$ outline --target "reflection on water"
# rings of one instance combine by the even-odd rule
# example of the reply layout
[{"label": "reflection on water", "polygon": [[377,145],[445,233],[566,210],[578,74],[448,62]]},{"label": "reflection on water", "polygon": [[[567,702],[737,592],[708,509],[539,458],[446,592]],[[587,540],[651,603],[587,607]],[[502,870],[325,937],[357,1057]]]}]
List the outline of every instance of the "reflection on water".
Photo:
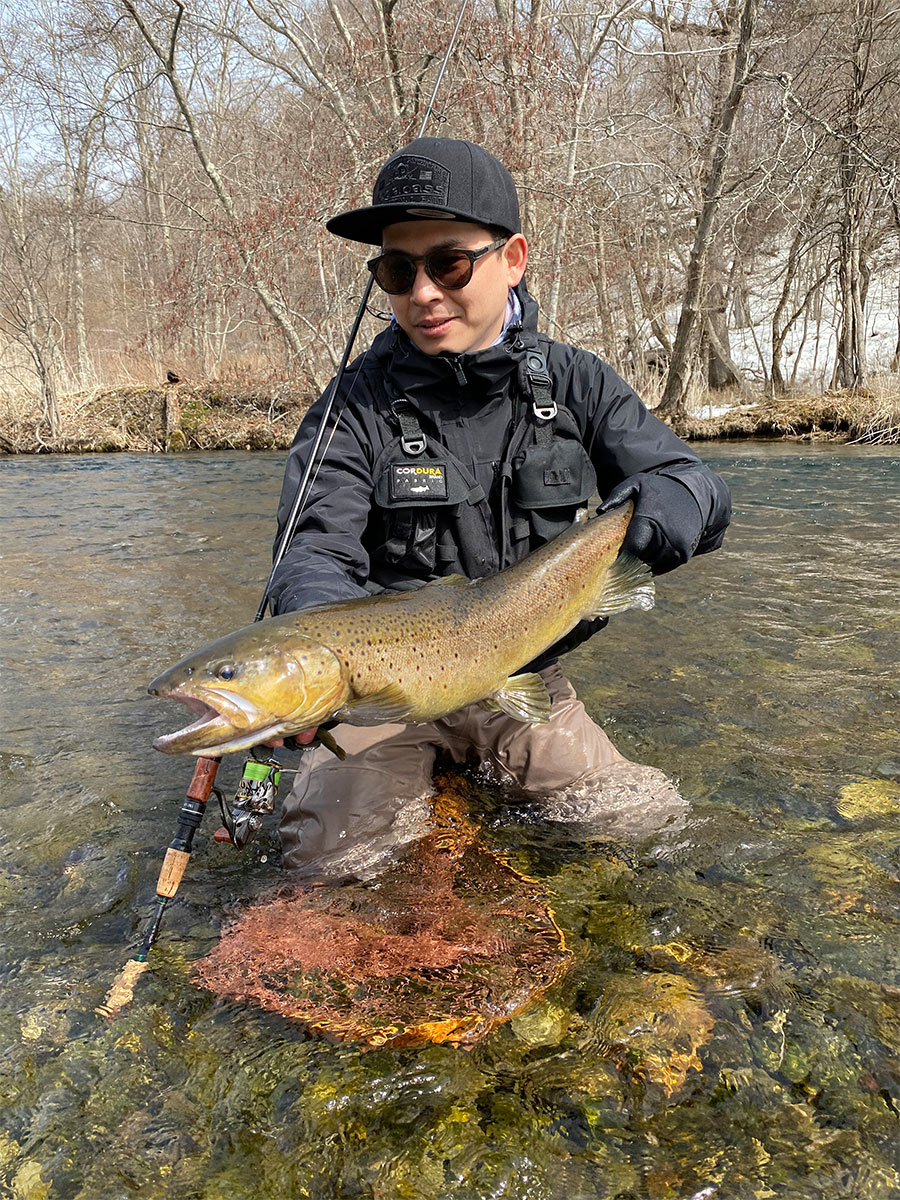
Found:
[{"label": "reflection on water", "polygon": [[[740,445],[705,453],[735,489],[736,519],[724,550],[659,581],[656,611],[623,616],[565,663],[581,694],[627,756],[671,772],[693,808],[685,823],[645,845],[579,841],[484,794],[486,837],[516,867],[544,880],[576,963],[562,987],[468,1052],[446,1046],[367,1052],[330,1044],[243,1004],[217,1004],[187,981],[189,965],[213,945],[224,918],[279,877],[272,827],[241,857],[202,831],[178,900],[168,912],[154,969],[141,979],[134,1005],[109,1025],[92,1013],[142,930],[191,764],[153,753],[151,738],[172,725],[173,711],[143,695],[147,680],[185,651],[251,618],[262,590],[281,456],[43,458],[2,461],[3,639],[0,865],[0,1193],[27,1200],[136,1197],[511,1198],[880,1197],[900,1197],[900,740],[898,736],[898,456],[890,450]],[[219,773],[236,783],[236,762]]]}]

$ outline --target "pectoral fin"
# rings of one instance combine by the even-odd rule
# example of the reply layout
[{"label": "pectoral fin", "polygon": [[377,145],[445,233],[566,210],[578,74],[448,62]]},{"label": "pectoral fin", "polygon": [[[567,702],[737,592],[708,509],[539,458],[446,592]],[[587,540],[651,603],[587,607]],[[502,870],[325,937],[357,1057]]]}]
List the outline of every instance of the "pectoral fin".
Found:
[{"label": "pectoral fin", "polygon": [[527,673],[508,678],[505,685],[492,696],[479,702],[481,707],[491,711],[499,710],[516,719],[531,724],[545,723],[549,721],[551,702],[546,686],[542,678],[537,673]]},{"label": "pectoral fin", "polygon": [[396,722],[401,723],[407,720],[414,707],[412,700],[398,684],[392,683],[379,691],[350,700],[343,707],[337,715],[341,720],[358,725],[371,725]]},{"label": "pectoral fin", "polygon": [[317,731],[315,741],[328,750],[341,761],[346,760],[346,753],[343,749],[336,741],[329,731],[320,726]]},{"label": "pectoral fin", "polygon": [[587,615],[591,617],[600,617],[625,611],[632,608],[649,609],[654,606],[654,583],[650,567],[628,552],[620,554],[608,571],[603,591],[595,609]]}]

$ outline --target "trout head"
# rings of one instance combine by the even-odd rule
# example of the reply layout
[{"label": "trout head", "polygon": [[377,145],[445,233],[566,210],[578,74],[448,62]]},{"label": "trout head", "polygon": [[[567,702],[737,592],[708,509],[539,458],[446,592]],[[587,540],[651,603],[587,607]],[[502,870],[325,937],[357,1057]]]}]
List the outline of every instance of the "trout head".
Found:
[{"label": "trout head", "polygon": [[180,700],[195,712],[197,719],[178,731],[155,739],[154,748],[169,754],[185,753],[215,755],[248,749],[272,738],[288,736],[323,722],[340,707],[349,691],[341,661],[330,649],[296,633],[288,640],[272,636],[272,620],[244,628],[181,660],[153,680],[148,689],[151,695]]}]

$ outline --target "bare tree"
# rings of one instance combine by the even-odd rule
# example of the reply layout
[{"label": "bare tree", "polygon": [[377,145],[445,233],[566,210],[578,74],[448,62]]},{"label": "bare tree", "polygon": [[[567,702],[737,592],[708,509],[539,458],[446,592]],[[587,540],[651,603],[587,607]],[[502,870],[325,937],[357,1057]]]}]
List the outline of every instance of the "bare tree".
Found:
[{"label": "bare tree", "polygon": [[694,336],[700,314],[700,304],[705,272],[715,219],[722,194],[734,123],[748,80],[750,57],[758,9],[756,0],[731,0],[726,20],[730,27],[737,26],[737,42],[730,54],[732,58],[731,84],[715,124],[710,164],[686,275],[683,301],[664,392],[660,408],[672,414],[682,413],[685,409],[692,358],[695,352]]},{"label": "bare tree", "polygon": [[3,28],[0,49],[4,69],[0,82],[0,136],[0,334],[23,350],[37,380],[42,424],[54,437],[59,427],[58,394],[62,372],[60,307],[61,299],[55,266],[62,257],[59,213],[44,173],[31,154],[42,125],[30,97],[12,96],[16,80],[13,64],[31,62],[30,48],[20,29]]},{"label": "bare tree", "polygon": [[865,295],[868,284],[868,265],[865,260],[863,242],[866,201],[862,147],[876,9],[881,7],[877,0],[853,0],[848,64],[850,77],[840,126],[839,171],[841,214],[838,242],[838,275],[841,303],[841,318],[833,380],[837,387],[863,388],[867,381],[865,326]]},{"label": "bare tree", "polygon": [[62,326],[54,310],[54,252],[59,248],[44,233],[54,225],[53,214],[40,209],[26,194],[24,187],[16,186],[14,191],[0,186],[0,332],[22,349],[30,362],[38,384],[41,422],[48,433],[55,437],[59,430],[59,389],[62,366],[59,345]]},{"label": "bare tree", "polygon": [[[576,172],[582,143],[586,105],[596,82],[594,73],[597,59],[607,39],[615,28],[617,19],[635,7],[632,0],[621,0],[610,13],[592,13],[590,17],[575,17],[567,15],[560,20],[560,28],[566,32],[574,70],[571,82],[572,94],[565,140],[566,146],[564,172],[560,182],[564,201],[560,208],[552,241],[552,260],[558,264],[562,262],[566,246]],[[552,329],[558,328],[560,295],[563,273],[558,269],[553,275],[546,309],[547,319]]]},{"label": "bare tree", "polygon": [[299,358],[303,354],[304,344],[287,308],[269,286],[259,270],[253,253],[244,236],[233,197],[222,174],[211,155],[177,64],[178,35],[185,13],[184,5],[179,0],[175,0],[175,11],[168,24],[168,36],[165,43],[158,38],[148,16],[131,0],[122,0],[123,5],[157,60],[169,84],[198,159],[228,220],[229,232],[252,286],[264,307],[281,331],[293,354]]},{"label": "bare tree", "polygon": [[[809,370],[818,379],[859,387],[866,376],[865,323],[871,277],[881,290],[900,253],[900,116],[893,100],[900,77],[900,19],[888,0],[853,0],[849,9],[807,0],[757,0],[615,0],[602,11],[583,0],[474,0],[427,131],[479,141],[508,164],[520,188],[524,224],[532,245],[528,276],[551,332],[598,350],[656,399],[670,355],[665,404],[682,411],[689,386],[741,385],[756,368],[775,393]],[[195,0],[40,0],[25,18],[20,7],[0,13],[0,53],[10,100],[0,165],[1,355],[13,344],[27,354],[49,420],[55,391],[94,373],[176,367],[180,372],[288,375],[313,391],[331,373],[362,286],[362,251],[327,235],[324,222],[333,213],[366,201],[378,165],[417,131],[457,8],[432,0]]]},{"label": "bare tree", "polygon": [[73,20],[58,0],[40,0],[33,13],[30,31],[39,50],[23,73],[41,102],[45,119],[54,132],[59,152],[59,188],[66,230],[66,332],[71,334],[70,369],[76,381],[83,387],[91,373],[85,305],[85,242],[91,225],[96,222],[96,209],[92,202],[99,176],[98,157],[102,151],[102,137],[117,76],[117,67],[103,60],[105,47],[97,41],[95,28]]}]

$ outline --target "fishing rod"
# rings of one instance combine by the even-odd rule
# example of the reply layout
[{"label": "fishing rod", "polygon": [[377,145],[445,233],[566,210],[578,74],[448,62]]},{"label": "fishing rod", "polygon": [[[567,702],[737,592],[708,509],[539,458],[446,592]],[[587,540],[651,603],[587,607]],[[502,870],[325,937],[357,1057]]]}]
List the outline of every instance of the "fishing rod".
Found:
[{"label": "fishing rod", "polygon": [[[256,620],[262,619],[268,605],[270,589],[274,575],[292,539],[296,526],[308,500],[311,489],[322,463],[316,461],[334,405],[374,284],[374,276],[369,274],[343,353],[338,369],[333,379],[291,509],[273,558],[273,565],[264,589]],[[423,137],[454,46],[461,26],[468,0],[462,0],[453,29],[417,137]],[[336,413],[331,435],[333,436],[342,415],[342,409]]]},{"label": "fishing rod", "polygon": [[[257,758],[255,748],[246,762],[231,814],[227,811],[223,795],[214,785],[221,757],[199,756],[178,817],[175,835],[166,852],[156,885],[156,906],[138,951],[116,976],[104,1000],[94,1011],[111,1019],[131,1001],[138,977],[149,967],[149,953],[158,936],[164,912],[178,890],[192,851],[193,839],[201,823],[211,793],[218,797],[226,836],[216,835],[216,840],[227,841],[242,850],[259,828],[263,813],[272,811],[282,768],[274,758]],[[273,556],[273,562],[254,621],[263,620],[274,575],[292,539],[327,450],[316,463],[374,283],[374,277],[369,274],[337,371],[334,376],[291,509]],[[462,1],[417,137],[423,137],[461,27],[468,0]],[[343,753],[326,730],[319,730],[318,741],[342,758]],[[331,438],[340,422],[342,409],[336,410]]]},{"label": "fishing rod", "polygon": [[175,835],[166,852],[156,885],[156,906],[138,951],[117,974],[103,1002],[94,1009],[101,1016],[111,1018],[131,1001],[137,980],[149,966],[149,953],[158,935],[163,915],[169,903],[176,895],[190,856],[194,836],[201,823],[221,759],[203,756],[197,759],[193,775],[179,814]]}]

